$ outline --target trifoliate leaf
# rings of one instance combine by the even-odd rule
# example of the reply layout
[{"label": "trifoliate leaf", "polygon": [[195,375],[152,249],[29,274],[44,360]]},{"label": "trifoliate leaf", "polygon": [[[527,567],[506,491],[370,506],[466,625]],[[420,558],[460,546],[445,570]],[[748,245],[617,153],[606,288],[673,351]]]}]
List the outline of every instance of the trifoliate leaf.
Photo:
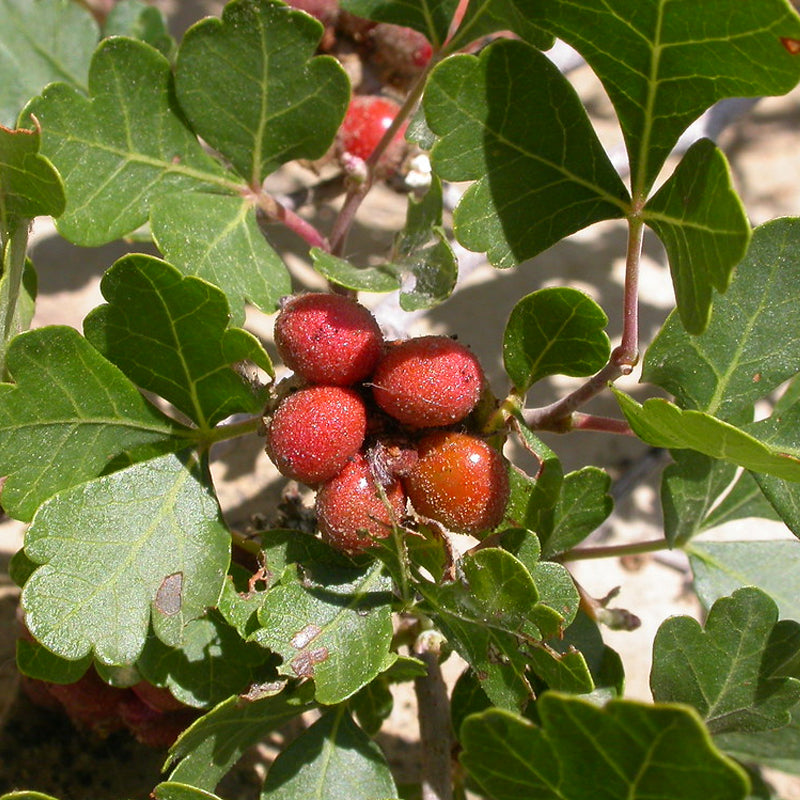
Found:
[{"label": "trifoliate leaf", "polygon": [[280,257],[269,244],[259,228],[254,207],[247,199],[237,196],[197,192],[168,194],[152,205],[150,223],[154,239],[165,258],[187,275],[193,275],[209,281],[224,291],[230,304],[233,323],[242,325],[245,317],[245,302],[250,302],[266,313],[276,311],[279,299],[291,293],[291,284],[288,272]]},{"label": "trifoliate leaf", "polygon": [[268,647],[284,659],[278,672],[291,677],[314,678],[315,699],[322,704],[331,705],[345,700],[390,666],[396,656],[389,650],[392,636],[390,580],[383,576],[381,563],[377,562],[365,570],[325,567],[321,564],[307,565],[301,580],[292,566],[287,574],[297,576],[270,589],[258,614],[262,628],[251,637],[264,647]]},{"label": "trifoliate leaf", "polygon": [[143,678],[152,684],[168,688],[174,697],[187,705],[198,708],[208,708],[235,694],[242,694],[256,679],[259,669],[270,657],[270,653],[254,643],[243,641],[238,632],[212,611],[186,626],[182,643],[176,648],[167,646],[156,637],[149,636],[137,666]]},{"label": "trifoliate leaf", "polygon": [[800,451],[790,453],[770,446],[739,428],[703,412],[683,409],[661,398],[651,398],[640,404],[624,393],[612,388],[615,395],[629,424],[639,438],[653,446],[674,449],[692,449],[717,459],[721,459],[756,472],[766,473],[793,482],[800,482]]},{"label": "trifoliate leaf", "polygon": [[267,0],[234,0],[225,6],[221,19],[206,17],[187,31],[179,49],[176,67],[176,92],[181,106],[197,133],[231,162],[240,175],[253,187],[260,187],[264,178],[289,160],[319,158],[328,150],[343,119],[350,93],[350,82],[344,70],[334,57],[314,55],[324,29],[317,20],[284,4]]},{"label": "trifoliate leaf", "polygon": [[[790,720],[789,710],[800,702],[800,680],[783,676],[780,672],[786,653],[780,642],[774,647],[773,638],[778,620],[778,610],[773,600],[755,587],[738,589],[732,596],[718,599],[710,610],[704,629],[692,617],[678,616],[669,618],[661,625],[654,641],[651,686],[655,701],[688,703],[697,709],[711,733],[768,730],[786,726]],[[790,623],[796,630],[800,640],[800,624]]]},{"label": "trifoliate leaf", "polygon": [[645,354],[642,380],[662,387],[675,396],[681,406],[706,412],[729,421],[796,373],[800,362],[800,331],[795,307],[800,298],[800,220],[786,218],[768,222],[755,230],[747,255],[737,268],[728,292],[716,298],[709,326],[701,336],[689,336],[676,314],[672,314]]},{"label": "trifoliate leaf", "polygon": [[605,365],[610,353],[610,341],[604,329],[608,322],[605,312],[585,293],[569,287],[555,287],[538,290],[524,297],[514,306],[505,329],[503,347],[503,354],[505,369],[519,393],[524,393],[536,382],[547,376],[559,374],[581,377],[591,375]]},{"label": "trifoliate leaf", "polygon": [[373,800],[397,797],[397,790],[390,770],[381,750],[352,720],[344,704],[326,713],[279,754],[269,771],[261,793],[261,800],[294,800],[299,797],[332,800],[346,797],[350,800]]},{"label": "trifoliate leaf", "polygon": [[745,255],[752,232],[740,199],[733,189],[728,165],[722,152],[709,140],[703,139],[691,146],[670,178],[645,206],[643,216],[649,226],[654,229],[666,246],[678,312],[686,332],[697,335],[707,328],[711,312],[712,287],[722,294],[727,290],[735,267]]},{"label": "trifoliate leaf", "polygon": [[173,104],[170,64],[158,51],[143,42],[116,36],[102,42],[93,56],[89,77],[89,98],[64,82],[50,85],[26,107],[26,116],[33,114],[42,126],[41,152],[51,160],[65,180],[67,207],[57,223],[60,234],[77,244],[93,247],[119,238],[146,223],[150,203],[156,198],[172,191],[213,188],[231,193],[240,187],[227,176],[221,165],[206,153]]},{"label": "trifoliate leaf", "polygon": [[60,492],[40,507],[25,538],[27,556],[40,565],[25,584],[21,600],[29,630],[38,641],[64,659],[80,659],[92,652],[102,664],[133,664],[142,652],[150,623],[159,639],[175,648],[183,641],[185,626],[218,601],[230,556],[230,536],[212,492],[207,470],[193,453],[182,453],[147,461]]},{"label": "trifoliate leaf", "polygon": [[39,215],[57,216],[63,212],[65,200],[63,182],[50,162],[39,154],[40,135],[38,130],[10,130],[0,126],[0,242],[4,241],[22,220],[30,220]]},{"label": "trifoliate leaf", "polygon": [[175,267],[151,256],[132,254],[119,259],[102,277],[101,290],[108,303],[95,309],[84,321],[85,334],[95,347],[139,386],[168,400],[205,430],[231,414],[239,412],[258,413],[263,404],[244,377],[231,366],[247,359],[272,372],[269,356],[255,337],[241,329],[228,327],[229,309],[224,293],[205,281],[194,277],[184,277]]},{"label": "trifoliate leaf", "polygon": [[503,40],[490,45],[478,56],[460,55],[449,58],[434,69],[426,87],[424,107],[429,126],[440,138],[432,152],[432,167],[443,180],[475,180],[454,211],[455,238],[471,251],[486,252],[492,265],[508,268],[536,255],[564,237],[597,221],[624,216],[629,203],[627,192],[594,133],[582,103],[565,78],[543,54],[521,41]]},{"label": "trifoliate leaf", "polygon": [[185,783],[211,792],[247,749],[290,720],[312,707],[310,700],[310,683],[295,689],[262,687],[263,694],[256,699],[232,697],[223,702],[184,731],[172,747],[165,769],[171,768],[170,780]]},{"label": "trifoliate leaf", "polygon": [[684,706],[654,705],[614,699],[601,709],[586,701],[546,692],[537,703],[541,726],[503,710],[491,709],[467,718],[462,727],[462,764],[483,793],[498,800],[518,800],[521,796],[547,800],[617,800],[622,797],[632,800],[743,800],[749,785],[744,770],[715,750],[699,717]]},{"label": "trifoliate leaf", "polygon": [[796,567],[800,560],[800,542],[789,540],[755,540],[751,541],[694,541],[686,548],[694,576],[694,587],[703,605],[709,609],[718,598],[732,594],[737,589],[747,586],[755,586],[764,591],[777,603],[781,618],[800,619],[800,576]]},{"label": "trifoliate leaf", "polygon": [[800,62],[784,41],[800,40],[800,21],[786,0],[769,0],[755,5],[734,0],[718,0],[711,9],[692,7],[690,0],[609,0],[599,5],[595,0],[556,3],[551,0],[523,0],[528,18],[573,46],[586,59],[603,84],[618,114],[629,154],[634,192],[641,197],[647,194],[670,151],[688,125],[715,102],[721,98],[783,94],[792,89],[800,78]]},{"label": "trifoliate leaf", "polygon": [[0,473],[8,476],[3,488],[2,501],[6,512],[18,519],[30,520],[37,507],[56,492],[100,475],[114,458],[127,454],[138,457],[185,447],[189,441],[189,432],[164,416],[146,401],[132,383],[72,328],[54,326],[23,333],[12,341],[7,354],[7,367],[16,384],[0,384]]},{"label": "trifoliate leaf", "polygon": [[91,56],[98,40],[98,30],[94,19],[87,9],[76,3],[59,0],[0,0],[0,75],[4,76],[0,84],[0,125],[12,127],[25,103],[53,81],[62,81],[79,88],[85,87]]}]

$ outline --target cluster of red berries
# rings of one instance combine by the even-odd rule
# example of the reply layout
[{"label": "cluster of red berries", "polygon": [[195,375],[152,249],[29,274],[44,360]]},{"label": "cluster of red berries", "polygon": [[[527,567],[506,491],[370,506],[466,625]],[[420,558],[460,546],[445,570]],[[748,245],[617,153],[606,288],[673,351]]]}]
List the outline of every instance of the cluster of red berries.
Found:
[{"label": "cluster of red berries", "polygon": [[275,321],[275,340],[279,355],[297,377],[266,418],[266,452],[282,474],[316,489],[317,524],[324,539],[347,553],[361,552],[402,524],[409,501],[416,513],[457,533],[479,534],[495,527],[502,520],[509,493],[507,466],[501,454],[481,438],[462,429],[484,392],[485,378],[481,365],[468,349],[449,337],[432,335],[387,342],[370,310],[347,296],[319,293],[297,295],[286,302]]}]

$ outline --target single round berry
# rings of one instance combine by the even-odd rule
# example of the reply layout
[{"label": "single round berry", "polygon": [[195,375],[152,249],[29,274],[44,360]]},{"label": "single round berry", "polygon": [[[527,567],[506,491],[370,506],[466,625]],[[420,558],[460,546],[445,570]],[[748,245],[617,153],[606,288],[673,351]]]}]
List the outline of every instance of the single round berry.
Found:
[{"label": "single round berry", "polygon": [[509,483],[507,469],[501,454],[479,438],[464,433],[438,431],[427,435],[418,444],[419,460],[403,483],[412,506],[419,514],[441,523],[453,532],[475,535],[493,529],[501,522],[509,496]]},{"label": "single round berry", "polygon": [[381,409],[404,424],[414,428],[441,427],[460,422],[473,410],[481,395],[484,382],[484,373],[477,359],[466,347],[445,336],[424,336],[391,344],[375,369],[371,380],[374,398]]},{"label": "single round berry", "polygon": [[[399,112],[400,106],[390,99],[372,95],[357,95],[352,97],[337,137],[339,151],[342,156],[353,156],[367,161]],[[396,170],[405,154],[406,146],[404,136],[407,125],[404,123],[394,136],[391,142],[379,159],[376,169],[379,176],[386,177]]]},{"label": "single round berry", "polygon": [[276,318],[274,331],[275,343],[283,363],[310,383],[350,386],[364,379],[371,374],[382,353],[383,336],[375,319],[367,308],[347,296],[323,293],[310,293],[296,296],[286,303]]},{"label": "single round berry", "polygon": [[363,401],[355,390],[341,387],[320,385],[301,389],[283,399],[275,411],[267,427],[266,451],[280,472],[285,476],[312,486],[327,480],[338,474],[350,458],[361,448],[366,432],[366,409]]},{"label": "single round berry", "polygon": [[319,529],[324,540],[336,548],[352,554],[364,551],[375,544],[376,540],[388,537],[403,515],[405,508],[405,496],[400,482],[394,481],[382,489],[376,480],[366,458],[359,452],[338,474],[319,489],[316,501]]},{"label": "single round berry", "polygon": [[370,38],[375,47],[375,59],[400,78],[409,78],[418,75],[431,59],[432,55],[432,46],[423,34],[411,28],[389,23],[379,23],[370,32]]}]

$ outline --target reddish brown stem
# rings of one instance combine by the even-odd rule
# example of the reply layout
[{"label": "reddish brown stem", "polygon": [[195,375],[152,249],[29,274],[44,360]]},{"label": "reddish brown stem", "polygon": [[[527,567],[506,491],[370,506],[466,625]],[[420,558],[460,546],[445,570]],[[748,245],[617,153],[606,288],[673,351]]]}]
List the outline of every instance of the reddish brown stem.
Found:
[{"label": "reddish brown stem", "polygon": [[297,213],[283,205],[273,197],[262,190],[255,192],[248,191],[247,195],[255,204],[259,210],[268,220],[279,222],[298,235],[311,247],[317,247],[326,251],[330,251],[330,245],[327,239],[310,223],[301,217]]},{"label": "reddish brown stem", "polygon": [[571,421],[573,430],[595,431],[631,436],[635,435],[628,424],[624,420],[576,412],[572,416]]}]

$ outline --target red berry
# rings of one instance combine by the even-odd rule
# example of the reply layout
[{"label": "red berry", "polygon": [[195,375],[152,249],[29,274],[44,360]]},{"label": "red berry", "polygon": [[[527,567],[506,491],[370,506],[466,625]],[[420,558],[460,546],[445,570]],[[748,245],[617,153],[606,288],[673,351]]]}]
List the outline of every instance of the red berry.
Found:
[{"label": "red berry", "polygon": [[267,427],[266,451],[280,472],[288,477],[310,485],[320,483],[335,476],[360,448],[366,434],[366,410],[363,400],[354,390],[335,386],[318,385],[301,389],[283,399],[275,411]]},{"label": "red berry", "polygon": [[131,691],[120,704],[120,717],[123,723],[139,742],[155,749],[168,749],[178,737],[200,714],[195,710],[185,707],[179,710],[169,711],[160,711],[153,708]]},{"label": "red berry", "polygon": [[405,508],[405,495],[399,482],[394,481],[381,491],[367,460],[362,454],[357,454],[339,474],[321,487],[317,495],[316,505],[319,528],[324,540],[339,549],[352,554],[364,551],[375,544],[375,540],[388,537],[394,525],[398,525]]},{"label": "red berry", "polygon": [[104,736],[122,727],[120,715],[120,704],[131,692],[113,687],[103,681],[91,667],[78,681],[70,684],[47,684],[51,695],[56,698],[73,723],[80,727],[84,727]]},{"label": "red berry", "polygon": [[509,483],[507,469],[501,454],[479,438],[463,433],[439,431],[426,436],[418,443],[419,461],[403,481],[409,499],[417,513],[441,523],[454,532],[474,535],[493,529],[501,522],[509,496]]},{"label": "red berry", "polygon": [[338,0],[289,0],[289,5],[294,8],[305,12],[316,18],[326,26],[335,26],[340,12]]},{"label": "red berry", "polygon": [[376,402],[388,414],[406,425],[417,428],[446,426],[463,420],[472,410],[480,398],[484,382],[484,373],[477,359],[466,347],[445,336],[424,336],[392,344],[376,367],[371,381]]},{"label": "red berry", "polygon": [[382,353],[383,337],[378,324],[368,309],[349,297],[324,293],[309,293],[294,297],[285,304],[276,319],[274,333],[276,347],[285,364],[308,382],[347,386],[357,383],[370,375]]},{"label": "red berry", "polygon": [[371,30],[369,35],[375,47],[375,59],[386,66],[388,70],[400,77],[405,78],[413,77],[420,73],[432,57],[432,46],[424,35],[412,28],[386,23],[379,23]]},{"label": "red berry", "polygon": [[147,705],[157,711],[163,712],[180,710],[186,708],[185,704],[173,696],[169,689],[158,687],[146,681],[141,681],[131,687],[133,693]]},{"label": "red berry", "polygon": [[[357,95],[352,98],[338,135],[338,145],[341,153],[356,157],[367,160],[399,112],[400,106],[392,100],[374,95]],[[377,166],[378,173],[385,176],[390,174],[396,169],[403,157],[405,150],[404,132],[408,124],[404,123],[397,132],[379,160]]]}]

